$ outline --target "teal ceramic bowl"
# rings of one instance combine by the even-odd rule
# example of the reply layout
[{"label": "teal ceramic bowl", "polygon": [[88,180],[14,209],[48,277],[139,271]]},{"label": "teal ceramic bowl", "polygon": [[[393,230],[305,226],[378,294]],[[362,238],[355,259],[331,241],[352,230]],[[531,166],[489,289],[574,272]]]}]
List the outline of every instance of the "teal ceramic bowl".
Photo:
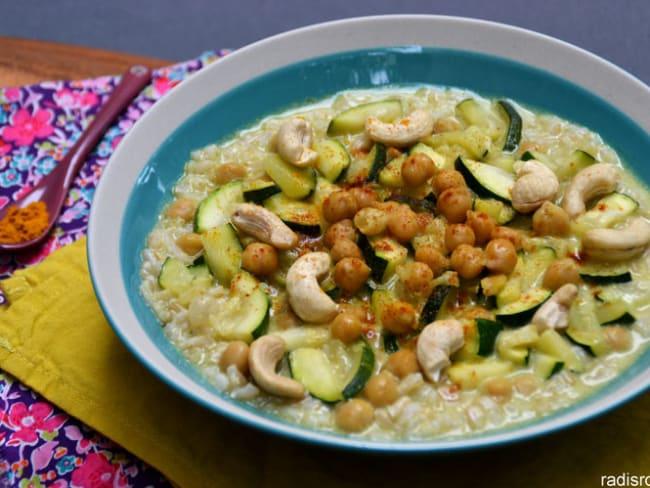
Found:
[{"label": "teal ceramic bowl", "polygon": [[273,37],[238,51],[198,73],[174,89],[137,123],[113,155],[96,193],[90,219],[88,247],[90,269],[96,294],[110,324],[137,358],[174,389],[215,412],[260,429],[297,439],[333,446],[388,451],[446,451],[510,442],[560,429],[600,414],[643,392],[650,384],[650,349],[629,368],[595,394],[569,408],[524,425],[476,435],[414,442],[376,442],[302,428],[282,421],[228,398],[206,382],[166,339],[155,316],[139,294],[139,269],[145,240],[163,206],[171,197],[171,190],[192,150],[223,140],[265,116],[351,88],[394,87],[428,84],[465,88],[487,96],[511,98],[536,109],[551,112],[599,132],[641,179],[650,183],[650,169],[643,165],[650,153],[650,89],[635,78],[607,62],[571,45],[531,32],[502,25],[466,19],[428,16],[390,16],[353,19],[318,25]]}]

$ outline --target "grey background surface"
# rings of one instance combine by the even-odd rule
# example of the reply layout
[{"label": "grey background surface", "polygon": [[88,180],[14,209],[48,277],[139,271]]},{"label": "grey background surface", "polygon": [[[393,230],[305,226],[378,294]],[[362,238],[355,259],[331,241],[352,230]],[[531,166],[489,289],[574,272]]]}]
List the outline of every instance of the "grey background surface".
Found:
[{"label": "grey background surface", "polygon": [[396,13],[440,14],[471,17],[506,23],[544,33],[579,46],[612,61],[650,85],[650,0],[364,0],[148,0],[0,0],[0,35],[49,40],[128,52],[173,60],[188,59],[206,50],[228,47],[237,48],[267,36],[308,24],[354,16]]}]

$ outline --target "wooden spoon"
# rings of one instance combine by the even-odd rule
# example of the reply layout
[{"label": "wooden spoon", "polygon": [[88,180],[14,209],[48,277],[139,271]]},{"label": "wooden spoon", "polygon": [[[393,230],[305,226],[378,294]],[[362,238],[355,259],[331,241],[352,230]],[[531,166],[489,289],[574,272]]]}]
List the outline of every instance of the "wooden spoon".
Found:
[{"label": "wooden spoon", "polygon": [[0,253],[14,253],[34,247],[43,242],[48,236],[57,220],[69,189],[79,169],[85,161],[88,154],[94,147],[114,120],[131,102],[150,81],[152,74],[150,69],[144,66],[138,65],[131,67],[126,71],[118,85],[87,128],[66,155],[59,161],[54,169],[46,176],[27,194],[0,210],[0,220],[5,217],[10,207],[24,208],[32,202],[41,201],[45,203],[49,214],[48,225],[41,235],[31,240],[17,243],[0,243]]}]

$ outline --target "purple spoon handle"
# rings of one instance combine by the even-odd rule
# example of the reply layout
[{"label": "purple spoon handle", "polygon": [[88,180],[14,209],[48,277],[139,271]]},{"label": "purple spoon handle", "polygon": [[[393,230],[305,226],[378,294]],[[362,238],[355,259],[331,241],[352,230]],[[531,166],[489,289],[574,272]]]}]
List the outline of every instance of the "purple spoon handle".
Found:
[{"label": "purple spoon handle", "polygon": [[[71,185],[78,171],[85,161],[88,154],[96,145],[107,129],[117,117],[149,82],[152,74],[150,69],[144,66],[136,65],[128,69],[106,103],[101,108],[73,146],[50,173],[42,178],[27,195],[10,204],[21,209],[35,201],[43,201],[46,205],[50,215],[48,227],[42,235],[30,241],[17,243],[0,243],[0,252],[23,250],[38,244],[48,235],[57,219]],[[0,219],[4,218],[10,205],[0,210]]]}]

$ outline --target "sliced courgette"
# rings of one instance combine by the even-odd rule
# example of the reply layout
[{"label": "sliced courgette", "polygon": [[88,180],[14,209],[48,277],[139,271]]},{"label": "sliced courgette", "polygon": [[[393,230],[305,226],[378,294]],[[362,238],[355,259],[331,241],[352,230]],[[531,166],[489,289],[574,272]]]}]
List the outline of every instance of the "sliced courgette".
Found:
[{"label": "sliced courgette", "polygon": [[423,143],[419,142],[410,148],[409,153],[408,151],[409,156],[417,154],[423,154],[427,156],[434,162],[435,166],[439,169],[443,169],[446,165],[446,158],[437,152],[431,147]]},{"label": "sliced courgette", "polygon": [[243,191],[243,186],[241,181],[233,181],[222,186],[210,194],[200,202],[195,214],[194,226],[196,233],[201,233],[207,230],[228,223],[236,205],[244,202]]},{"label": "sliced courgette", "polygon": [[374,154],[373,161],[367,176],[367,182],[377,182],[381,171],[387,165],[387,160],[386,149],[384,145],[380,143],[376,143],[374,146]]},{"label": "sliced courgette", "polygon": [[571,345],[571,343],[556,331],[552,329],[548,329],[541,333],[535,345],[535,349],[540,352],[554,357],[563,362],[565,367],[574,372],[581,372],[585,369],[582,361]]},{"label": "sliced courgette", "polygon": [[163,289],[167,289],[178,296],[193,286],[200,285],[207,288],[212,283],[212,276],[209,270],[205,264],[199,264],[192,266],[187,266],[182,260],[172,257],[168,257],[163,263],[158,278],[158,284]]},{"label": "sliced courgette", "polygon": [[342,396],[347,399],[354,397],[362,391],[373,372],[375,364],[375,356],[371,346],[367,341],[362,339],[352,347],[353,365],[350,377],[348,378],[342,391]]},{"label": "sliced courgette", "polygon": [[472,160],[458,157],[455,163],[455,167],[464,177],[467,184],[474,192],[483,197],[495,197],[507,202],[511,202],[511,192],[514,185],[515,178],[514,174],[509,173],[498,167]]},{"label": "sliced courgette", "polygon": [[271,302],[269,296],[261,289],[260,284],[253,276],[243,270],[236,274],[232,280],[228,299],[210,314],[210,323],[217,339],[224,340],[240,340],[250,343],[256,338],[266,333],[268,327],[269,313]]},{"label": "sliced courgette", "polygon": [[296,327],[272,332],[271,335],[277,336],[283,339],[286,345],[286,349],[289,351],[300,348],[318,348],[324,345],[331,337],[329,326],[319,326],[311,325],[308,327]]},{"label": "sliced courgette", "polygon": [[358,243],[367,264],[371,269],[371,276],[374,281],[379,282],[386,282],[394,273],[397,265],[401,264],[406,260],[409,250],[390,237],[374,237],[368,238],[361,233]]},{"label": "sliced courgette", "polygon": [[436,320],[445,300],[449,293],[450,287],[445,285],[435,287],[427,299],[419,317],[419,325],[423,327]]},{"label": "sliced courgette", "polygon": [[469,128],[462,130],[437,133],[424,138],[422,142],[428,145],[442,153],[444,148],[451,148],[453,152],[462,154],[473,159],[482,159],[488,153],[492,146],[492,141],[489,135],[481,129],[475,126],[470,126]]},{"label": "sliced courgette", "polygon": [[384,122],[390,122],[402,116],[402,106],[400,100],[387,100],[362,104],[348,109],[335,116],[330,122],[326,133],[330,136],[358,133],[364,131],[366,120],[370,117],[375,117]]},{"label": "sliced courgette", "polygon": [[508,223],[513,220],[516,215],[516,211],[511,206],[500,200],[494,199],[475,198],[473,202],[473,209],[476,211],[484,212],[492,217],[498,225],[503,225]]},{"label": "sliced courgette", "polygon": [[385,167],[379,172],[378,181],[381,185],[391,188],[401,188],[405,186],[401,173],[404,162],[408,156],[405,154],[401,154],[387,163]]},{"label": "sliced courgette", "polygon": [[336,402],[343,399],[340,382],[334,372],[333,367],[329,360],[327,355],[322,349],[312,348],[300,348],[288,352],[289,363],[292,376],[303,385],[312,396],[329,403]]},{"label": "sliced courgette", "polygon": [[481,102],[473,98],[469,98],[460,102],[456,107],[458,111],[468,124],[479,127],[488,133],[493,140],[500,140],[505,132],[505,125],[501,119],[497,116],[489,105]]},{"label": "sliced courgette", "polygon": [[507,325],[516,326],[520,326],[528,323],[536,311],[552,294],[549,290],[541,288],[535,288],[525,291],[518,300],[507,304],[499,308],[496,312],[496,319]]},{"label": "sliced courgette", "polygon": [[596,163],[596,159],[592,155],[585,151],[580,149],[577,149],[572,153],[567,161],[561,166],[557,170],[558,175],[561,179],[570,178],[576,175],[580,171],[591,165]]},{"label": "sliced courgette", "polygon": [[388,332],[384,332],[382,335],[384,349],[387,354],[391,354],[399,351],[399,343],[396,335],[392,333]]},{"label": "sliced courgette", "polygon": [[580,276],[585,282],[595,284],[603,285],[621,283],[626,283],[632,281],[632,274],[628,271],[624,271],[608,269],[602,269],[604,270],[591,271],[587,270],[580,273]]},{"label": "sliced courgette", "polygon": [[243,250],[234,227],[230,224],[223,224],[210,229],[203,234],[201,238],[203,244],[205,261],[210,270],[217,280],[224,286],[228,286],[235,275],[239,272]]},{"label": "sliced courgette", "polygon": [[312,193],[316,185],[316,172],[310,167],[300,168],[284,161],[281,157],[276,154],[270,154],[264,160],[262,165],[264,170],[279,187],[287,197],[299,200],[306,198]]},{"label": "sliced courgette", "polygon": [[281,192],[281,189],[275,182],[266,180],[252,180],[252,181],[244,183],[243,192],[244,201],[260,204],[265,200],[270,197]]},{"label": "sliced courgette", "polygon": [[633,323],[637,320],[629,311],[629,306],[624,300],[616,300],[614,301],[600,302],[595,305],[595,311],[596,317],[600,325],[606,325],[615,324],[628,325]]},{"label": "sliced courgette", "polygon": [[614,192],[598,200],[594,206],[576,219],[572,226],[575,233],[581,234],[590,229],[611,227],[619,223],[623,222],[637,210],[639,205],[637,201],[628,196],[618,192]]},{"label": "sliced courgette", "polygon": [[609,351],[604,332],[600,325],[596,311],[596,302],[589,288],[583,285],[579,287],[578,295],[573,302],[569,312],[569,324],[566,330],[566,335],[574,342],[584,347],[594,356],[599,356],[604,354]]},{"label": "sliced courgette", "polygon": [[279,216],[282,221],[295,231],[312,235],[320,233],[321,214],[319,209],[315,204],[304,201],[293,200],[282,193],[273,196],[264,201],[264,207]]},{"label": "sliced courgette", "polygon": [[453,364],[446,369],[446,373],[451,381],[459,385],[464,389],[471,389],[476,387],[486,379],[505,376],[513,370],[513,364],[508,361],[504,361],[496,359],[484,359],[486,360],[466,361],[459,362]]},{"label": "sliced courgette", "polygon": [[505,100],[499,100],[498,105],[502,110],[506,118],[508,127],[502,148],[504,152],[512,153],[516,151],[519,145],[521,139],[522,125],[522,121],[521,117],[513,105],[509,102]]},{"label": "sliced courgette", "polygon": [[554,356],[536,351],[534,351],[530,354],[529,365],[534,373],[534,374],[543,379],[547,379],[551,377],[562,370],[564,366],[564,362]]},{"label": "sliced courgette", "polygon": [[318,141],[313,145],[313,149],[317,152],[318,156],[316,167],[320,174],[328,180],[333,183],[338,180],[342,173],[349,166],[351,161],[350,156],[341,142],[335,139],[323,139]]},{"label": "sliced courgette", "polygon": [[490,356],[494,350],[496,340],[498,335],[503,329],[503,325],[499,322],[481,318],[475,319],[478,335],[478,349],[477,354],[480,356]]},{"label": "sliced courgette", "polygon": [[529,349],[535,344],[539,337],[537,326],[533,324],[529,324],[519,328],[501,331],[496,339],[496,348],[498,356],[519,365],[526,364],[529,354]]}]

